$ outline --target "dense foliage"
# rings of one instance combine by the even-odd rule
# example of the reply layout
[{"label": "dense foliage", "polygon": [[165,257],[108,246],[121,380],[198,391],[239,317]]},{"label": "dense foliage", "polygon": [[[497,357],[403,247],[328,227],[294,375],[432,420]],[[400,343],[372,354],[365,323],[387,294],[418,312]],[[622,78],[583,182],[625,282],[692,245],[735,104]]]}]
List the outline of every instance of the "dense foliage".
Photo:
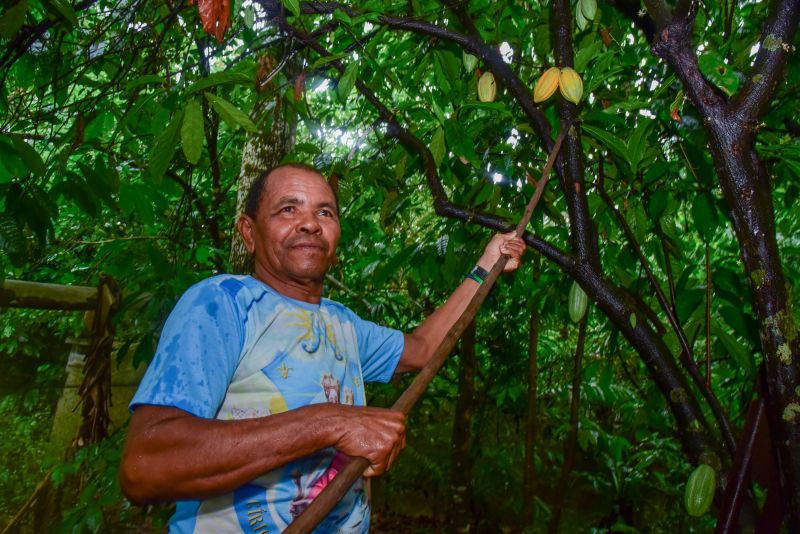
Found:
[{"label": "dense foliage", "polygon": [[[765,361],[764,386],[780,403],[767,405],[778,436],[798,435],[798,342],[793,298],[800,269],[800,219],[793,208],[800,193],[800,105],[793,90],[800,81],[796,56],[798,1],[697,4],[611,0],[592,12],[591,1],[354,2],[346,4],[249,1],[231,3],[232,26],[219,41],[204,32],[196,7],[184,2],[21,0],[4,4],[0,20],[0,265],[4,278],[96,286],[101,272],[116,278],[124,294],[116,319],[119,353],[139,365],[148,361],[166,315],[183,289],[206,276],[228,270],[244,144],[254,132],[271,130],[279,113],[297,121],[293,151],[285,157],[318,165],[337,187],[343,222],[340,262],[331,272],[329,295],[375,321],[410,329],[465,276],[492,228],[507,228],[519,218],[557,132],[572,127],[530,228],[528,262],[495,289],[478,318],[469,444],[469,518],[480,531],[515,530],[528,517],[533,531],[545,531],[558,508],[562,531],[709,531],[724,505],[721,490],[710,515],[693,519],[682,510],[683,485],[697,462],[727,473],[733,464],[732,442],[747,434],[744,420]],[[168,510],[132,508],[121,496],[114,477],[124,429],[64,460],[46,446],[71,338],[84,332],[77,314],[16,310],[0,314],[0,357],[8,370],[0,401],[4,440],[0,523],[10,520],[48,472],[57,500],[46,518],[66,531],[120,530],[127,524],[160,527]],[[455,510],[452,465],[462,465],[451,449],[466,341],[409,419],[412,436],[399,465],[373,487],[377,525],[396,532],[402,524],[439,531],[449,510]],[[584,92],[577,106],[556,95],[535,105],[531,92],[543,71],[571,65],[583,80]],[[800,493],[792,465],[800,465],[800,440],[784,449],[786,512]],[[568,297],[574,279],[584,288],[590,303],[583,327],[569,320]],[[373,404],[389,405],[403,387],[402,381],[370,390]],[[498,86],[494,101],[479,100],[476,80],[491,71]],[[745,511],[763,505],[765,484],[756,471]],[[522,493],[525,455],[533,455],[533,494]],[[537,355],[535,413],[529,410],[531,352]],[[537,348],[531,350],[531,314],[539,315]],[[526,447],[523,435],[531,428],[535,447]]]}]

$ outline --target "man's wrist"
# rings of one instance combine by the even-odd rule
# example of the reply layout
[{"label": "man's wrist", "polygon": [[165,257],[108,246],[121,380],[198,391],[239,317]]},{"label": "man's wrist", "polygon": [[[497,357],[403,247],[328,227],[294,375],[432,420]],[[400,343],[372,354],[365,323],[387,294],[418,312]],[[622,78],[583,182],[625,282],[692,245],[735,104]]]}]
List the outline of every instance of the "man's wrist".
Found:
[{"label": "man's wrist", "polygon": [[481,285],[488,276],[488,271],[479,265],[476,264],[472,270],[467,277],[467,278],[471,279]]}]

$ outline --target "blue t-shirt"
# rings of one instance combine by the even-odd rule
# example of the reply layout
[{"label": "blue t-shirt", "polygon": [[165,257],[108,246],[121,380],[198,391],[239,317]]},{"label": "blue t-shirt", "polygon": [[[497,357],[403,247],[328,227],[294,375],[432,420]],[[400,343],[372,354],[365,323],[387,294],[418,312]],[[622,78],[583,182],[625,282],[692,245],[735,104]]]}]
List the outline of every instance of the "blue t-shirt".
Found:
[{"label": "blue t-shirt", "polygon": [[[219,275],[196,284],[182,296],[164,326],[156,354],[130,404],[131,410],[142,404],[176,407],[199,417],[232,420],[267,416],[315,403],[330,402],[365,405],[364,382],[389,381],[403,351],[403,333],[361,319],[343,305],[324,298],[318,306],[286,297],[251,276]],[[343,457],[330,448],[275,469],[228,494],[205,500],[179,501],[170,525],[170,533],[272,533],[282,531],[314,499],[341,467]],[[369,526],[369,507],[362,481],[358,481],[314,532],[365,533]]]}]

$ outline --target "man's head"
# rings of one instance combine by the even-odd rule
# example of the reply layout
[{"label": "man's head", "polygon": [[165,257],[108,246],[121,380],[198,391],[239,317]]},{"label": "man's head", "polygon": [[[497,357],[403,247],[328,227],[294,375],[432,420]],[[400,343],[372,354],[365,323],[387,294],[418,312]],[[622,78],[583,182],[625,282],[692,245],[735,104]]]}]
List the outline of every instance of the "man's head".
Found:
[{"label": "man's head", "polygon": [[307,286],[321,285],[327,270],[333,262],[340,232],[336,200],[333,190],[321,174],[310,166],[292,163],[276,167],[262,174],[251,189],[246,202],[245,211],[237,224],[248,251],[255,254],[257,276],[274,285]]},{"label": "man's head", "polygon": [[[265,193],[266,186],[269,176],[275,172],[284,169],[289,169],[304,170],[322,177],[322,174],[316,169],[310,165],[298,162],[288,162],[273,167],[263,172],[259,176],[251,185],[245,200],[244,213],[254,219]],[[335,197],[335,192],[331,189]],[[337,202],[337,211],[338,209],[338,200]]]}]

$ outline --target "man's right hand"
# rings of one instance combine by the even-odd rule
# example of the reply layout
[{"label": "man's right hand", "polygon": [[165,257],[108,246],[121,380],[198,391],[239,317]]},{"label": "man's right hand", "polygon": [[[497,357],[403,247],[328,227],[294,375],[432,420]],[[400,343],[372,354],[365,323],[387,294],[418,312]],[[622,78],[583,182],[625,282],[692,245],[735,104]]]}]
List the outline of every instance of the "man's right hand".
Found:
[{"label": "man's right hand", "polygon": [[335,445],[336,449],[350,456],[366,458],[370,463],[370,467],[365,470],[363,476],[368,477],[380,475],[389,469],[405,445],[405,416],[402,412],[395,410],[371,407],[358,407],[335,405],[342,408],[337,415],[338,424],[341,424],[340,436]]}]

